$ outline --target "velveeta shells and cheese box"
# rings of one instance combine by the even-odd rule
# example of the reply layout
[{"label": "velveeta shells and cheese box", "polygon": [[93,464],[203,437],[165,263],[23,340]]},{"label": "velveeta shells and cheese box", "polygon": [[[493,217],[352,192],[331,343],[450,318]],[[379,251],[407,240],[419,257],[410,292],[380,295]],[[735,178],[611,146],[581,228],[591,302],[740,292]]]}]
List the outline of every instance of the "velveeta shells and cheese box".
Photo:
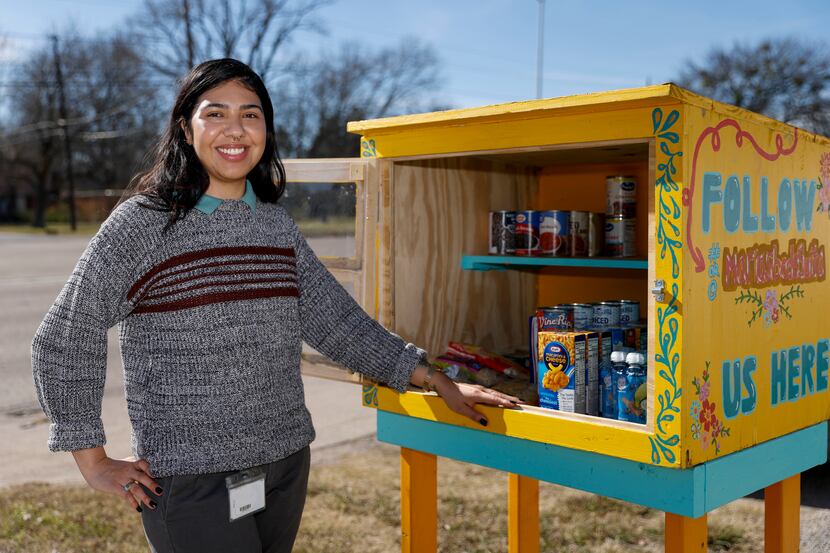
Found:
[{"label": "velveeta shells and cheese box", "polygon": [[553,331],[538,331],[537,382],[540,406],[567,412],[586,413],[586,389],[587,381],[586,362],[588,333]]}]

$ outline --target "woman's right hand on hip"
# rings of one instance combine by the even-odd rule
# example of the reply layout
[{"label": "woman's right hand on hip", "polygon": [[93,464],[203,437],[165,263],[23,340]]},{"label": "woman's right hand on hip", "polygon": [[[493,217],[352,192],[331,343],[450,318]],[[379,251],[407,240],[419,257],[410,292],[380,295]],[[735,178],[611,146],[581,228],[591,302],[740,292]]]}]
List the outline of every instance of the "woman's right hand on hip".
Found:
[{"label": "woman's right hand on hip", "polygon": [[164,492],[153,479],[148,461],[141,459],[129,458],[121,460],[109,458],[101,446],[72,452],[84,478],[91,487],[95,489],[120,496],[134,509],[141,512],[141,503],[151,509],[156,509],[156,502],[145,493],[143,488],[138,483],[160,495]]}]

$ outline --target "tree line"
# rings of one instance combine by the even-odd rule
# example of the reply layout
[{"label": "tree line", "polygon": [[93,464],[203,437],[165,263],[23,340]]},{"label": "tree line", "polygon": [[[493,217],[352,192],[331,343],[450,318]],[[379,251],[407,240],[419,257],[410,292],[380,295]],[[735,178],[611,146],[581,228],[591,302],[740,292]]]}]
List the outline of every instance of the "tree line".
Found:
[{"label": "tree line", "polygon": [[[66,195],[69,174],[80,190],[122,189],[148,161],[145,157],[165,121],[178,79],[197,63],[212,58],[233,57],[248,63],[263,77],[274,101],[279,150],[283,157],[353,157],[359,152],[359,137],[345,132],[348,121],[447,108],[440,96],[441,69],[434,47],[410,36],[380,48],[358,42],[332,43],[314,53],[299,40],[311,33],[326,34],[320,15],[330,0],[146,0],[127,23],[92,37],[71,29],[60,32],[13,65],[0,66],[0,221],[22,216],[14,208],[16,194],[33,197],[30,222],[44,227],[48,206],[58,205]],[[761,113],[820,134],[830,135],[830,57],[824,44],[786,37],[712,49],[701,62],[689,60],[681,64],[675,81],[700,94]],[[336,195],[334,191],[321,188],[315,193]],[[71,174],[67,169],[67,151],[71,152]],[[0,28],[0,53],[5,48]]]},{"label": "tree line", "polygon": [[[375,48],[357,42],[334,43],[314,54],[297,41],[310,33],[325,34],[319,15],[328,0],[146,0],[129,22],[92,38],[69,28],[30,52],[24,59],[0,72],[0,219],[21,216],[12,209],[17,194],[33,195],[33,225],[45,226],[47,207],[66,197],[68,177],[64,133],[71,145],[72,179],[80,190],[123,189],[147,161],[146,156],[164,123],[178,81],[192,66],[210,58],[233,57],[246,62],[263,77],[273,97],[280,155],[284,157],[354,157],[359,152],[359,137],[345,133],[347,121],[438,109],[439,63],[433,47],[413,37],[402,38],[397,44]],[[61,93],[64,97],[65,116],[61,115]]]}]

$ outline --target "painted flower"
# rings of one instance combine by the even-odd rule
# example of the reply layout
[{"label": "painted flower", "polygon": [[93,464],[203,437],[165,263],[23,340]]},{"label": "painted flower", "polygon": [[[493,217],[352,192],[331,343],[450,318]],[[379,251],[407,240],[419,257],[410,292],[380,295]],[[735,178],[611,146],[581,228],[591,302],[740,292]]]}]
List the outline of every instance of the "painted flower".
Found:
[{"label": "painted flower", "polygon": [[[820,174],[822,182],[825,185],[830,185],[830,152],[822,154],[820,161]],[[821,188],[824,189],[824,186]]]},{"label": "painted flower", "polygon": [[691,405],[691,416],[693,420],[698,420],[702,409],[700,401],[694,400]]},{"label": "painted flower", "polygon": [[699,420],[705,430],[708,432],[710,429],[712,421],[715,417],[714,412],[715,404],[711,403],[707,400],[702,401],[702,410],[699,417]]},{"label": "painted flower", "polygon": [[710,441],[710,434],[707,432],[703,432],[700,437],[701,446],[704,451],[708,448]]},{"label": "painted flower", "polygon": [[694,421],[691,425],[691,434],[693,439],[697,440],[700,438],[700,434],[701,428],[700,424]]},{"label": "painted flower", "polygon": [[701,401],[707,401],[709,396],[710,390],[710,383],[711,382],[707,381],[701,386],[699,396]]},{"label": "painted flower", "polygon": [[778,300],[776,292],[774,289],[766,290],[766,294],[764,304],[765,309],[770,312],[778,308]]},{"label": "painted flower", "polygon": [[819,193],[818,200],[821,205],[819,209],[821,210],[822,207],[830,210],[830,180],[823,179],[821,185],[819,189]]},{"label": "painted flower", "polygon": [[719,437],[723,428],[721,421],[714,417],[711,424],[711,432],[714,437]]},{"label": "painted flower", "polygon": [[771,315],[771,318],[774,323],[777,323],[779,319],[779,309],[777,308],[775,309],[774,309]]}]

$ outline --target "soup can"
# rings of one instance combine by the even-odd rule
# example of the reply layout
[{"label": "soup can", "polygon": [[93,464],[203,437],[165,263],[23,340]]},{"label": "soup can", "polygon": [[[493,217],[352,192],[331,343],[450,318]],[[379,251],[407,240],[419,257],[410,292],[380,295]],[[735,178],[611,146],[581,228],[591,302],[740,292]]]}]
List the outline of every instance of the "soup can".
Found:
[{"label": "soup can", "polygon": [[528,256],[537,255],[541,253],[539,235],[539,212],[530,210],[516,212],[514,236],[515,250],[515,255],[524,255]]},{"label": "soup can", "polygon": [[623,326],[627,326],[637,324],[640,320],[640,305],[638,300],[620,300],[619,302],[621,306],[620,317],[620,324]]},{"label": "soup can", "polygon": [[569,245],[568,247],[570,213],[566,211],[561,211],[553,210],[540,212],[540,241],[541,255],[547,256],[560,257],[569,255]]},{"label": "soup can", "polygon": [[636,217],[636,179],[631,176],[608,176],[606,179],[606,215],[613,217],[619,217],[632,218]]},{"label": "soup can", "polygon": [[636,255],[636,222],[632,219],[626,219],[622,217],[611,217],[606,219],[605,230],[605,247],[606,255],[612,257],[628,257]]},{"label": "soup can", "polygon": [[589,330],[592,326],[593,307],[591,304],[579,303],[569,304],[573,307],[574,329],[580,331]]},{"label": "soup can", "polygon": [[611,301],[603,301],[605,302],[593,303],[592,316],[593,327],[596,329],[615,328],[620,326],[620,315],[621,307],[619,302]]},{"label": "soup can", "polygon": [[516,212],[510,211],[496,211],[490,213],[489,254],[506,255],[515,253],[514,237]]},{"label": "soup can", "polygon": [[584,211],[570,211],[569,237],[570,247],[570,255],[580,257],[588,256],[588,237],[589,213]]},{"label": "soup can", "polygon": [[555,306],[553,307],[539,307],[536,312],[538,331],[552,330],[565,331],[574,331],[573,311],[563,306]]},{"label": "soup can", "polygon": [[587,255],[591,257],[604,255],[605,237],[605,214],[590,212],[588,219],[588,248]]}]

